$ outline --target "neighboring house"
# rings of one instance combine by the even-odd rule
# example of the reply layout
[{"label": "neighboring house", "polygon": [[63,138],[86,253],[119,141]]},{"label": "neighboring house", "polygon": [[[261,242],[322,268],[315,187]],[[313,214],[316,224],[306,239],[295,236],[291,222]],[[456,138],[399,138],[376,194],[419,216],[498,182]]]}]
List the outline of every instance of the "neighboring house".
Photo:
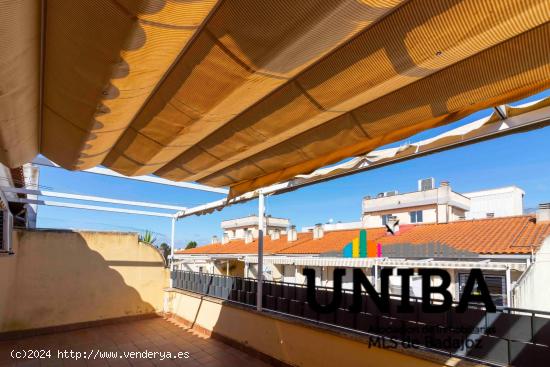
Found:
[{"label": "neighboring house", "polygon": [[[243,239],[250,242],[254,239],[258,238],[258,215],[251,215],[246,217],[228,220],[221,222],[221,227],[223,230],[223,235],[222,242],[225,243],[231,240],[238,239]],[[271,235],[272,233],[285,234],[290,223],[288,219],[271,217],[270,215],[265,218],[266,226],[266,234]]]},{"label": "neighboring house", "polygon": [[[472,220],[462,220],[454,222],[410,225],[401,225],[393,235],[384,228],[367,228],[367,239],[380,244],[383,256],[372,258],[347,258],[342,256],[343,248],[358,235],[358,229],[326,231],[321,225],[315,226],[312,231],[298,233],[294,227],[290,227],[286,236],[269,236],[264,239],[264,272],[267,279],[303,284],[305,280],[302,274],[303,268],[308,267],[316,269],[318,285],[332,286],[332,272],[335,267],[362,268],[374,283],[378,283],[378,275],[381,268],[407,267],[416,269],[437,267],[447,269],[451,275],[452,283],[450,291],[457,301],[470,268],[482,268],[497,305],[512,305],[511,293],[515,283],[530,266],[534,255],[546,238],[550,237],[550,223],[547,206],[542,205],[536,216],[528,215]],[[218,243],[176,252],[182,269],[240,276],[257,277],[257,239],[247,243],[243,240],[234,240],[224,244]],[[392,293],[400,292],[400,278],[392,275],[390,282]],[[411,285],[413,295],[419,296],[420,277],[413,277]],[[344,276],[344,287],[351,288],[351,270]]]},{"label": "neighboring house", "polygon": [[440,223],[446,223],[466,219],[475,219],[523,215],[523,198],[525,193],[520,189],[514,186],[467,193],[463,194],[455,192],[447,181],[442,181],[439,187],[435,187],[434,178],[418,181],[418,190],[413,192],[401,193],[394,191],[383,192],[373,197],[368,196],[363,199],[362,208],[362,218],[363,226],[367,228],[374,228],[384,226],[391,221],[397,221],[401,224]]}]

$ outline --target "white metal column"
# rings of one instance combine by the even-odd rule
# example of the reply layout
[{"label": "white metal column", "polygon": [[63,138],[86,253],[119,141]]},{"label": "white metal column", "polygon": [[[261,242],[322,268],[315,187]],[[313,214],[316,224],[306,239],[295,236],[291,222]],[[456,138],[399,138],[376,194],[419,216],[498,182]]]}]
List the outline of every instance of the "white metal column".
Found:
[{"label": "white metal column", "polygon": [[175,238],[175,227],[176,217],[173,217],[171,223],[171,238],[170,240],[171,250],[170,257],[172,263],[173,261],[174,254]]},{"label": "white metal column", "polygon": [[[169,269],[172,271],[176,269],[173,269],[174,260],[174,256],[175,236],[175,228],[176,216],[173,216],[171,222],[171,233],[170,244],[171,248],[169,264]],[[171,275],[170,280],[170,286],[173,287],[173,280]]]},{"label": "white metal column", "polygon": [[257,310],[260,311],[262,310],[263,291],[263,245],[264,225],[265,207],[264,194],[260,190],[258,198],[258,255],[257,286],[257,296],[256,300],[257,304]]}]

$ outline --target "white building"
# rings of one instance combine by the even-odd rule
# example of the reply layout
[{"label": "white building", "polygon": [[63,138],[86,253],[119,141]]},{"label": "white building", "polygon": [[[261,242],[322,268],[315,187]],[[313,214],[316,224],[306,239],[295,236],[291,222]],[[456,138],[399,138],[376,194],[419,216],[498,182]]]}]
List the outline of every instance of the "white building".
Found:
[{"label": "white building", "polygon": [[470,208],[466,215],[466,219],[478,219],[490,217],[501,217],[523,215],[523,200],[525,193],[523,190],[515,186],[514,186],[499,188],[466,193],[462,194],[470,199]]},{"label": "white building", "polygon": [[[223,230],[223,236],[222,243],[237,239],[243,239],[250,242],[258,237],[258,215],[251,215],[249,216],[235,219],[227,220],[221,222],[221,227]],[[265,216],[266,231],[266,235],[272,235],[276,236],[280,234],[286,234],[286,231],[290,224],[289,219],[270,217],[272,216]],[[217,242],[217,238],[213,238],[213,243]]]},{"label": "white building", "polygon": [[514,216],[523,215],[523,203],[524,191],[515,186],[472,192],[464,194],[453,191],[448,181],[442,181],[439,187],[435,187],[434,178],[418,181],[418,191],[399,194],[396,190],[382,193],[373,198],[368,196],[363,199],[362,208],[362,221],[365,228],[374,228],[384,226],[390,221],[398,220],[400,225],[407,224],[438,223],[446,223],[459,220]]}]

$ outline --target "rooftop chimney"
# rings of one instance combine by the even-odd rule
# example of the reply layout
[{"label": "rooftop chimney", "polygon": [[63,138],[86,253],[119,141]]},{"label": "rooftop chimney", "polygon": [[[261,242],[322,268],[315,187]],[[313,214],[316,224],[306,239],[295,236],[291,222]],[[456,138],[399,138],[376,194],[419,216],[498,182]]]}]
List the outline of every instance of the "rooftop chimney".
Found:
[{"label": "rooftop chimney", "polygon": [[270,236],[272,241],[273,240],[278,240],[280,237],[280,233],[279,229],[275,229],[273,231],[272,229]]},{"label": "rooftop chimney", "polygon": [[536,213],[536,221],[539,222],[546,222],[550,221],[550,203],[541,203],[543,204],[539,204],[539,207]]},{"label": "rooftop chimney", "polygon": [[251,243],[255,240],[254,239],[253,232],[251,230],[247,230],[245,234],[245,238],[244,240],[246,244]]},{"label": "rooftop chimney", "polygon": [[212,235],[211,244],[215,244],[219,242],[218,239],[218,238],[215,234],[213,237]]},{"label": "rooftop chimney", "polygon": [[225,244],[229,242],[229,237],[228,233],[224,233],[222,239],[222,244]]},{"label": "rooftop chimney", "polygon": [[442,181],[441,180],[440,186],[442,187],[446,187],[450,186],[450,182],[446,180]]},{"label": "rooftop chimney", "polygon": [[313,238],[315,239],[319,239],[323,238],[324,235],[323,228],[322,224],[319,223],[315,225],[313,231]]},{"label": "rooftop chimney", "polygon": [[297,234],[296,227],[295,225],[291,225],[287,233],[287,240],[288,242],[292,242],[297,240]]}]

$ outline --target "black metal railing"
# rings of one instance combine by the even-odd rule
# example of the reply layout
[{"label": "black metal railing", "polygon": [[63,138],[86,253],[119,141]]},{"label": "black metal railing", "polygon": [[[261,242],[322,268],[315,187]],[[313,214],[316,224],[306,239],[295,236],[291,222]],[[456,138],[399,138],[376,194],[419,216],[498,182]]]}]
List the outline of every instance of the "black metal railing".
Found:
[{"label": "black metal railing", "polygon": [[[381,313],[366,292],[362,296],[362,308],[360,312],[350,312],[348,308],[352,302],[352,291],[344,289],[341,306],[334,313],[318,313],[308,306],[306,285],[263,280],[263,308],[285,314],[328,324],[399,341],[408,345],[428,348],[452,355],[499,365],[530,366],[545,365],[550,358],[550,313],[519,309],[499,307],[497,313],[488,313],[481,307],[473,306],[463,313],[456,312],[456,302],[451,311],[442,313],[426,313],[422,311],[420,299],[416,297],[411,297],[411,303],[414,309],[413,313],[399,313],[397,307],[400,303],[399,296],[392,296],[390,300],[390,313]],[[174,270],[172,274],[173,287],[246,305],[256,306],[257,279]],[[316,286],[317,303],[328,304],[332,299],[332,288]]]}]

